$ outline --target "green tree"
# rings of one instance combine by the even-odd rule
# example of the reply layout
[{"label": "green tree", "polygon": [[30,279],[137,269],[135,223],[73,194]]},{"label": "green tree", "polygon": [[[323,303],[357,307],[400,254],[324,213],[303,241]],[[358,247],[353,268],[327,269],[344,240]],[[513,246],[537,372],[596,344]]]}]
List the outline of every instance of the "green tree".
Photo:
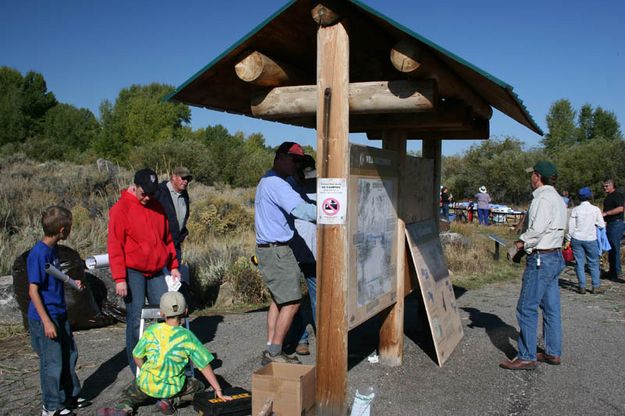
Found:
[{"label": "green tree", "polygon": [[567,149],[567,151],[559,153],[554,160],[559,174],[557,187],[562,190],[567,189],[573,194],[580,188],[586,186],[590,187],[595,195],[601,195],[601,182],[608,177],[615,178],[618,183],[625,183],[625,167],[622,162],[625,158],[625,142],[621,140],[615,140],[600,138],[596,138]]},{"label": "green tree", "polygon": [[562,99],[553,103],[546,118],[548,131],[542,141],[545,151],[549,155],[553,155],[562,149],[572,145],[577,141],[578,133],[575,123],[576,113],[568,99]]},{"label": "green tree", "polygon": [[60,104],[47,111],[43,123],[43,130],[41,134],[29,139],[25,150],[29,156],[39,160],[45,160],[54,159],[59,160],[80,161],[83,152],[87,150],[99,133],[100,126],[92,112],[86,109],[80,109],[68,104]]},{"label": "green tree", "polygon": [[8,67],[4,66],[0,68],[0,146],[14,142],[22,142],[26,137],[24,116],[22,112],[22,89],[23,77],[18,71]]},{"label": "green tree", "polygon": [[48,91],[44,77],[39,73],[30,70],[24,77],[21,87],[22,100],[21,101],[21,110],[24,116],[26,136],[33,136],[40,132],[46,112],[57,105],[57,101],[53,93]]},{"label": "green tree", "polygon": [[118,160],[125,159],[133,147],[147,144],[154,141],[158,142],[172,138],[181,139],[187,131],[183,129],[184,125],[190,121],[191,114],[188,106],[177,103],[164,102],[162,98],[173,90],[172,86],[155,83],[143,86],[137,84],[121,90],[114,104],[104,101],[100,107],[100,115],[102,126],[102,133],[94,146],[96,151],[105,156]]},{"label": "green tree", "polygon": [[593,136],[593,109],[591,105],[587,103],[582,106],[579,112],[578,119],[578,136],[577,141],[581,143],[591,139]]},{"label": "green tree", "polygon": [[619,123],[616,116],[613,112],[605,110],[599,106],[595,110],[593,114],[593,137],[609,139],[613,140],[616,139],[622,140],[623,139]]}]

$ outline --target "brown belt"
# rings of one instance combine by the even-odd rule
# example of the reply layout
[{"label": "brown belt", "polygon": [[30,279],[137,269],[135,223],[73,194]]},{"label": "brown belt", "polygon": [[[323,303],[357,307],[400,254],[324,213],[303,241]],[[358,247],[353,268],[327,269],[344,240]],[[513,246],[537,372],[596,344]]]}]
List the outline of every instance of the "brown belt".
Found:
[{"label": "brown belt", "polygon": [[257,244],[257,247],[262,248],[266,248],[274,246],[286,246],[290,243],[286,242],[275,242],[273,243]]},{"label": "brown belt", "polygon": [[535,249],[534,251],[538,252],[539,253],[549,253],[553,252],[560,251],[560,248],[553,248],[551,249]]}]

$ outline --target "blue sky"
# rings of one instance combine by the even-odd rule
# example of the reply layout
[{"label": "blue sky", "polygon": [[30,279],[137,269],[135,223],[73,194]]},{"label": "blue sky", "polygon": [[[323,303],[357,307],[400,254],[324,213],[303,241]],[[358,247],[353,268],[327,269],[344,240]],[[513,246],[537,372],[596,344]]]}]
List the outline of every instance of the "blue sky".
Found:
[{"label": "blue sky", "polygon": [[[59,101],[90,109],[98,116],[98,107],[103,99],[114,101],[120,90],[133,84],[163,83],[178,86],[285,4],[286,0],[234,0],[227,2],[200,0],[177,1],[65,0],[1,0],[0,5],[0,65],[10,66],[24,73],[31,69],[42,73]],[[585,102],[615,112],[623,128],[625,121],[625,80],[625,3],[621,0],[598,0],[593,2],[577,0],[531,0],[520,2],[481,0],[477,1],[451,0],[436,2],[397,0],[362,0],[369,6],[513,86],[538,124],[546,131],[545,117],[551,104],[557,99],[569,98],[577,110]],[[193,109],[192,128],[221,123],[232,132],[240,130],[245,133],[262,132],[268,144],[275,145],[286,139],[293,139],[305,144],[315,145],[315,131],[200,109]],[[491,123],[491,137],[515,136],[529,147],[538,145],[540,136],[495,110]],[[475,142],[459,141],[444,141],[443,152],[448,155],[461,152]],[[355,136],[352,141],[365,142],[362,136]]]}]

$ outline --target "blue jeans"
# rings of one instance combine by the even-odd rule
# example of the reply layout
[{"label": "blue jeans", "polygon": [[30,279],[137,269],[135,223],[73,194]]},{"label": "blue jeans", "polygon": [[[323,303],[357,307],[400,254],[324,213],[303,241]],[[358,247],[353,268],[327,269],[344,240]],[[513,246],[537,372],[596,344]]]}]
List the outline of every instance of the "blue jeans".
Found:
[{"label": "blue jeans", "polygon": [[478,208],[477,210],[478,212],[478,216],[479,224],[489,225],[489,209],[482,209]]},{"label": "blue jeans", "polygon": [[130,369],[134,377],[136,373],[136,365],[133,358],[132,352],[139,339],[139,335],[141,312],[145,304],[145,299],[147,295],[149,305],[159,305],[161,296],[167,291],[167,285],[164,276],[162,272],[156,275],[149,277],[144,276],[141,272],[131,269],[127,269],[127,280],[128,294],[124,299],[126,310],[126,350]]},{"label": "blue jeans", "polygon": [[586,260],[587,260],[592,282],[592,287],[596,288],[600,287],[600,278],[599,259],[600,255],[597,240],[587,241],[572,239],[571,244],[576,263],[576,272],[580,288],[586,288],[585,267]]},{"label": "blue jeans", "polygon": [[527,264],[524,272],[521,291],[517,306],[517,319],[519,324],[518,359],[536,361],[537,343],[538,308],[542,309],[543,315],[543,333],[545,345],[545,352],[550,355],[560,356],[562,335],[560,305],[560,292],[558,282],[558,277],[565,265],[560,250],[548,253],[538,253],[534,252],[527,257]]},{"label": "blue jeans", "polygon": [[[317,289],[316,268],[316,263],[300,263],[300,268],[304,275],[307,285],[311,308],[312,310],[313,326],[316,327],[316,297]],[[306,328],[308,323],[303,308],[300,307],[297,318],[301,327],[301,334],[298,343],[309,343],[308,339],[309,335]]]},{"label": "blue jeans", "polygon": [[443,203],[442,206],[442,212],[441,214],[442,218],[448,221],[449,221],[449,204]]},{"label": "blue jeans", "polygon": [[75,371],[78,354],[69,323],[66,316],[52,317],[58,335],[54,340],[46,337],[42,321],[29,318],[29,324],[32,347],[39,357],[40,365],[40,377],[43,405],[46,410],[58,410],[65,407],[65,403],[78,396],[81,389],[80,382]]},{"label": "blue jeans", "polygon": [[621,220],[616,220],[606,224],[606,234],[611,247],[609,254],[609,272],[608,276],[611,278],[618,278],[621,274],[620,246],[625,228],[625,223]]}]

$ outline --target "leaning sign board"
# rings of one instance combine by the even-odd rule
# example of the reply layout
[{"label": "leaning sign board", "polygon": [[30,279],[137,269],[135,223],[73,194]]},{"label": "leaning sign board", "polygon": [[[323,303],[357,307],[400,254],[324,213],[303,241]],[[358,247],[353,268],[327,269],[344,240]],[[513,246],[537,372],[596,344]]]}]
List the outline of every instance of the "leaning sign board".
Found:
[{"label": "leaning sign board", "polygon": [[424,302],[438,360],[439,366],[442,366],[449,357],[463,336],[463,330],[446,262],[443,253],[435,220],[431,219],[406,225],[406,234]]},{"label": "leaning sign board", "polygon": [[350,144],[350,173],[348,189],[348,234],[351,240],[349,246],[349,259],[348,312],[348,325],[350,330],[397,301],[396,273],[397,233],[397,207],[398,171],[397,153],[391,151]]}]

